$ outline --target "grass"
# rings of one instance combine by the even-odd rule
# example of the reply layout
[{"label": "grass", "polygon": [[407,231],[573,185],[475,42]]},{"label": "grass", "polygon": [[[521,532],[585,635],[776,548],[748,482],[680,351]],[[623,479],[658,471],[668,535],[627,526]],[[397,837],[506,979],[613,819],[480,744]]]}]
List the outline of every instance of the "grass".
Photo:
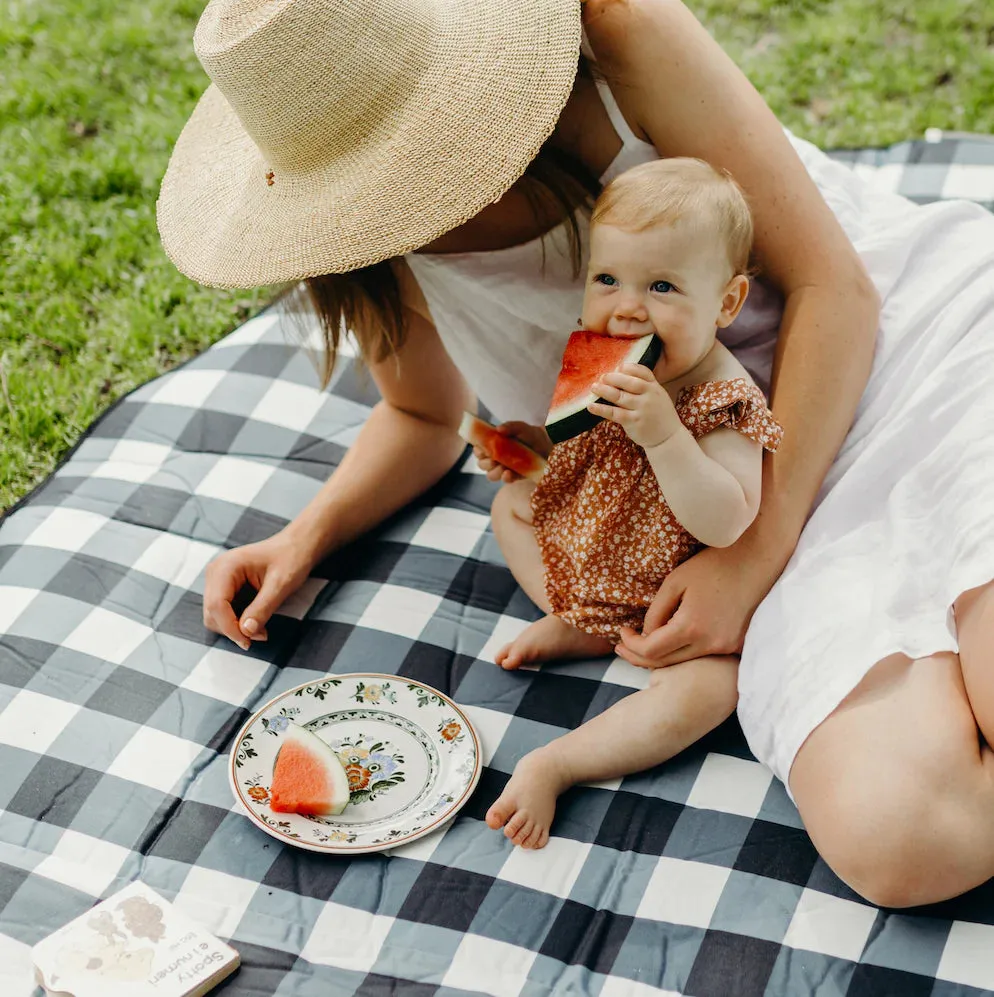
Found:
[{"label": "grass", "polygon": [[994,4],[989,0],[688,0],[692,8],[741,67],[787,127],[824,148],[888,144],[903,139],[922,136],[926,128],[994,133]]},{"label": "grass", "polygon": [[[206,82],[190,44],[202,0],[150,0],[129,4],[108,0],[0,0],[0,150],[0,491],[2,511],[44,477],[99,412],[126,391],[204,349],[266,300],[266,290],[227,292],[200,288],[177,273],[160,249],[154,221],[154,201],[172,143]],[[985,0],[690,0],[690,5],[748,74],[788,128],[824,146],[881,144],[921,135],[927,126],[994,133],[994,5]]]}]

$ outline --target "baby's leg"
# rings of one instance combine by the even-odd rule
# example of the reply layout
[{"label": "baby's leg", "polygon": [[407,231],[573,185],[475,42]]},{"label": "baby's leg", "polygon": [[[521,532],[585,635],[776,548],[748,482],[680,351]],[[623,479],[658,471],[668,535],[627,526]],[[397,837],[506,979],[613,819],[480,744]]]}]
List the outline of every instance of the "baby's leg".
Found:
[{"label": "baby's leg", "polygon": [[551,608],[544,588],[544,566],[534,532],[530,500],[534,485],[531,481],[523,480],[502,487],[493,501],[491,515],[494,532],[513,576],[532,601],[549,615],[534,623],[497,653],[495,662],[505,668],[513,669],[526,662],[568,657],[597,656],[610,653],[613,648],[609,641],[580,631],[551,614]]},{"label": "baby's leg", "polygon": [[512,575],[531,600],[548,614],[551,610],[544,588],[544,568],[539,547],[535,538],[530,500],[535,484],[526,478],[502,486],[492,502],[491,515],[493,530]]},{"label": "baby's leg", "polygon": [[644,770],[675,756],[731,715],[737,702],[737,656],[711,656],[653,670],[648,688],[632,694],[578,728],[521,758],[503,792],[486,814],[486,821],[494,830],[504,826],[504,833],[516,844],[538,849],[547,842],[558,795],[577,783],[606,780]]}]

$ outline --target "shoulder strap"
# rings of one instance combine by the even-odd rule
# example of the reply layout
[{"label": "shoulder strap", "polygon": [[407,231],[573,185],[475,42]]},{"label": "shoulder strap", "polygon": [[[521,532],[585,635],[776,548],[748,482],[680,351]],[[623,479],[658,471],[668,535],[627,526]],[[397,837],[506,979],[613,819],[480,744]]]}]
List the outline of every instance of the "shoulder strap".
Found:
[{"label": "shoulder strap", "polygon": [[633,143],[644,144],[634,133],[623,115],[607,82],[601,76],[595,76],[595,82],[604,107],[613,126],[625,148],[630,147]]},{"label": "shoulder strap", "polygon": [[633,132],[618,105],[609,85],[597,71],[596,61],[584,29],[581,38],[581,51],[591,65],[595,82],[604,107],[613,126],[626,149],[633,143],[644,144]]}]

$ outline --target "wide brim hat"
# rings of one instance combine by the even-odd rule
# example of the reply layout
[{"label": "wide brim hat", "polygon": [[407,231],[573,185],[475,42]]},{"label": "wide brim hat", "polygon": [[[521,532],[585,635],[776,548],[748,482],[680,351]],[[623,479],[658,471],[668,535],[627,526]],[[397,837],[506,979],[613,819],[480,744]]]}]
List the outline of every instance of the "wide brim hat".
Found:
[{"label": "wide brim hat", "polygon": [[180,271],[206,285],[250,287],[348,271],[421,248],[500,198],[521,175],[554,128],[573,86],[582,38],[579,0],[213,0],[201,15],[194,37],[195,52],[212,80],[177,141],[161,185],[156,215],[164,249]]}]

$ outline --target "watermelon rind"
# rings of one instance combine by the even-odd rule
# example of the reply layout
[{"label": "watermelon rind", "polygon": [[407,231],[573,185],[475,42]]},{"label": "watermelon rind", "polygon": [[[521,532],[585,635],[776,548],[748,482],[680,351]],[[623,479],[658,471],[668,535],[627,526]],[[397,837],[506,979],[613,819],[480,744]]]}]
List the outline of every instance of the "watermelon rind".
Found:
[{"label": "watermelon rind", "polygon": [[[270,786],[271,808],[276,812],[292,812],[325,816],[335,816],[342,813],[350,800],[350,794],[348,777],[340,758],[327,742],[313,732],[291,721],[282,735],[283,742],[274,761],[274,776]],[[295,806],[286,810],[277,802],[281,794],[278,778],[280,767],[280,756],[285,746],[291,743],[309,753],[315,764],[320,765],[331,784],[331,795],[321,806],[299,809]]]},{"label": "watermelon rind", "polygon": [[[559,443],[576,436],[594,427],[603,418],[589,413],[587,406],[596,401],[612,404],[588,389],[550,410],[545,425],[552,443]],[[630,341],[630,347],[611,369],[616,369],[624,363],[637,363],[653,368],[659,359],[662,351],[662,341],[654,333]],[[574,333],[567,344],[563,359],[563,369],[569,363],[576,364],[578,359],[570,356],[570,346],[577,342],[578,333]],[[609,371],[598,369],[592,371],[588,382],[590,386]]]}]

